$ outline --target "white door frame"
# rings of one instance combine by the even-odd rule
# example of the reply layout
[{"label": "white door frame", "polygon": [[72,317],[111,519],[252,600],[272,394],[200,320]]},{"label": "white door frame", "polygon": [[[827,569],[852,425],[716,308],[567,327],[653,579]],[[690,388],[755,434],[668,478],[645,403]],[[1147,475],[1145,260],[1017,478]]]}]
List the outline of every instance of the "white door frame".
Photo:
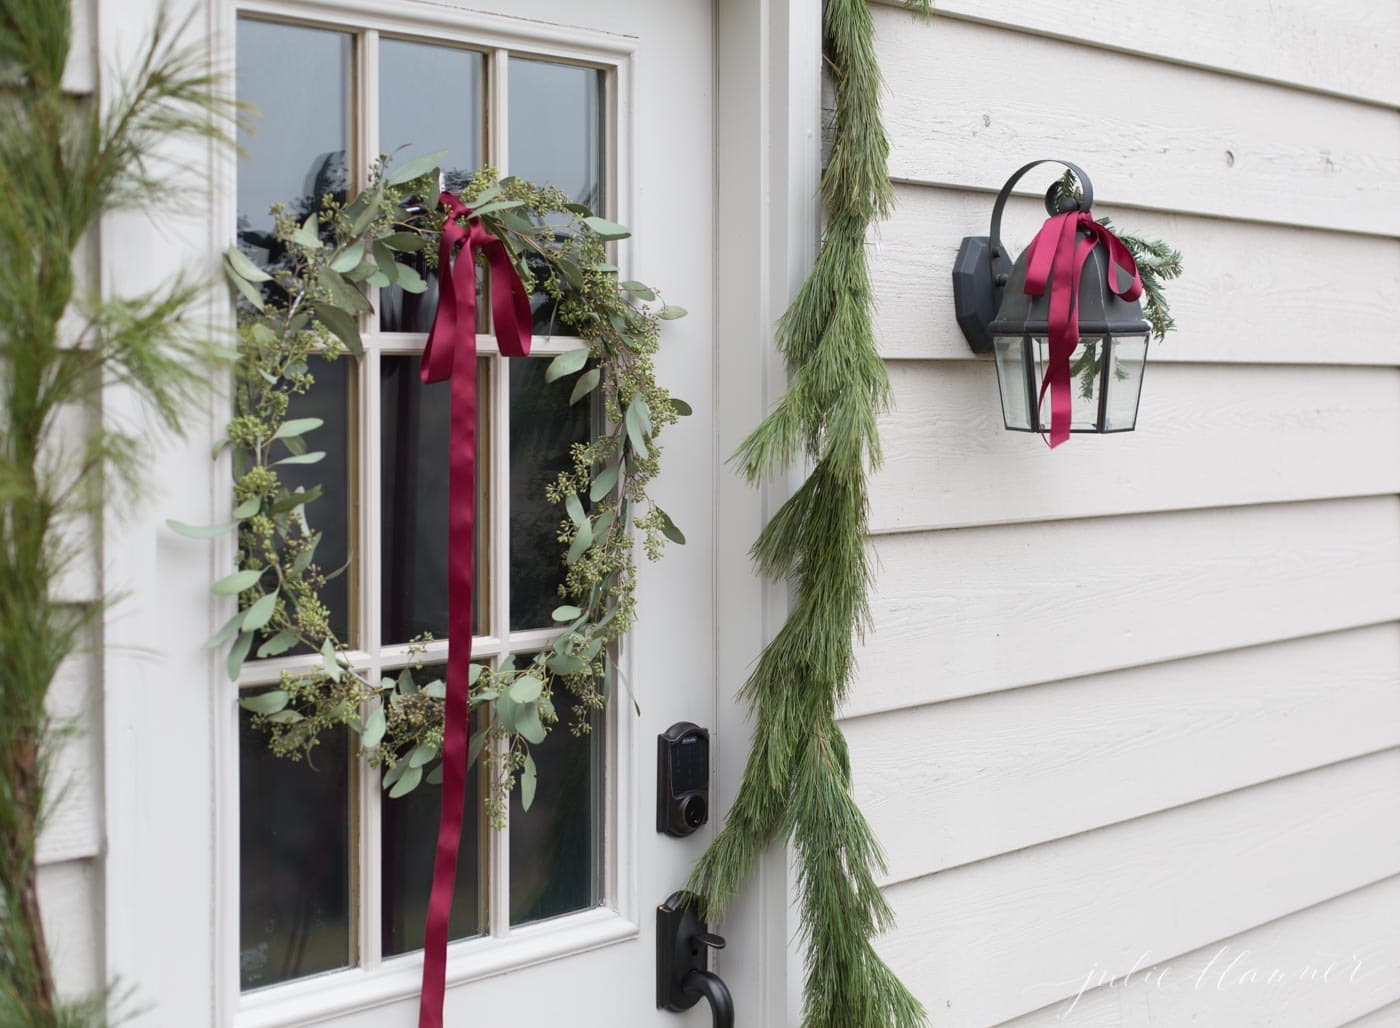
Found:
[{"label": "white door frame", "polygon": [[[206,639],[227,614],[211,603],[190,603],[177,618],[139,602],[143,588],[179,582],[191,596],[200,596],[231,559],[230,549],[177,538],[164,527],[166,517],[206,524],[223,518],[211,495],[159,477],[162,463],[207,457],[224,424],[223,405],[214,401],[183,441],[151,429],[151,500],[128,518],[105,517],[103,531],[103,587],[108,595],[135,597],[104,614],[102,655],[105,788],[105,976],[138,995],[158,999],[162,1012],[222,1026],[236,1005],[236,976],[227,973],[213,927],[237,916],[236,899],[214,888],[224,876],[214,839],[227,838],[232,805],[214,803],[220,783],[214,757],[227,726],[221,691],[207,687],[222,678],[223,654],[166,640]],[[818,244],[817,186],[820,173],[820,5],[800,0],[716,0],[717,191],[716,348],[717,453],[727,457],[786,387],[783,366],[772,344],[772,326],[810,266]],[[733,803],[751,735],[746,709],[733,699],[762,648],[787,616],[786,590],[755,579],[747,551],[790,483],[753,491],[725,465],[711,469],[717,497],[715,562],[717,699],[714,713],[717,815]],[[743,1025],[796,1024],[802,975],[787,854],[776,845],[768,850],[720,927],[731,943],[717,964],[735,995]],[[108,217],[100,227],[101,283],[106,294],[153,289],[181,271],[217,278],[221,235],[207,204],[153,223],[139,213]],[[104,95],[112,89],[111,68],[129,65],[160,5],[158,0],[96,0],[97,43]],[[130,390],[112,384],[103,394],[103,423],[128,427],[148,421]],[[177,17],[193,9],[195,31],[212,33],[216,0],[180,0],[170,5]],[[230,172],[211,147],[187,146],[182,157],[217,181]],[[218,324],[224,290],[211,289],[210,323]],[[180,838],[167,837],[172,810],[188,828]],[[665,897],[640,897],[644,912]],[[158,951],[148,944],[153,935],[166,941]]]}]

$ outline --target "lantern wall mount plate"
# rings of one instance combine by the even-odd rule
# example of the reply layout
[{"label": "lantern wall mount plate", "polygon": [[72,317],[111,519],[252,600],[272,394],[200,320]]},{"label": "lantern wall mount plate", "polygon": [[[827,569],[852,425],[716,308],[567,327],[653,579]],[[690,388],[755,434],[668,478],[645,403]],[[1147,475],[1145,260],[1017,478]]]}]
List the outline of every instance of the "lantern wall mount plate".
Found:
[{"label": "lantern wall mount plate", "polygon": [[[1123,244],[1088,217],[1094,190],[1087,174],[1073,162],[1037,159],[1016,170],[999,192],[992,213],[990,236],[964,237],[952,271],[956,319],[974,353],[995,355],[1005,427],[1010,430],[1051,433],[1054,446],[1066,431],[1100,433],[1130,431],[1135,427],[1150,328],[1137,298],[1141,289],[1132,260]],[[1017,182],[1031,169],[1046,163],[1060,164],[1072,171],[1082,188],[1082,198],[1061,191],[1058,179],[1045,194],[1045,207],[1051,218],[1076,213],[1069,240],[1069,252],[1082,251],[1082,276],[1068,300],[1079,342],[1068,356],[1068,368],[1056,369],[1052,333],[1054,282],[1039,282],[1040,294],[1026,288],[1029,256],[1040,240],[1013,262],[1000,237],[1004,205]],[[1073,376],[1068,392],[1067,429],[1052,424],[1050,380],[1057,374]],[[1051,276],[1070,274],[1070,259],[1057,254]]]}]

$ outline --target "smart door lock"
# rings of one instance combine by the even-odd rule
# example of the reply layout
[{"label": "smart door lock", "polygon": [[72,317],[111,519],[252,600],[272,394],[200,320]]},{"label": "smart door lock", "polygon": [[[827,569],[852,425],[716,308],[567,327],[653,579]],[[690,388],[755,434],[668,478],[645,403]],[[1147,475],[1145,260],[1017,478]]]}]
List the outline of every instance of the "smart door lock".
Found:
[{"label": "smart door lock", "polygon": [[708,822],[709,758],[709,734],[707,730],[689,722],[677,722],[658,738],[657,831],[677,837],[685,837]]}]

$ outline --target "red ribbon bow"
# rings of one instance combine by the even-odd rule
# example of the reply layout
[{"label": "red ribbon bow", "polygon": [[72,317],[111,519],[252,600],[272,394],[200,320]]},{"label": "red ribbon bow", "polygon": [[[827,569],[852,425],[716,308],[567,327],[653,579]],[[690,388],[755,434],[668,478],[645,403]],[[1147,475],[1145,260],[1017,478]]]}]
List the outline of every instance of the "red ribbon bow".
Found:
[{"label": "red ribbon bow", "polygon": [[1024,292],[1031,296],[1043,296],[1048,283],[1051,291],[1048,324],[1049,362],[1038,400],[1042,405],[1047,388],[1051,396],[1051,426],[1049,444],[1052,449],[1070,437],[1072,412],[1070,358],[1079,341],[1078,300],[1084,264],[1093,248],[1102,241],[1108,253],[1107,285],[1112,292],[1131,302],[1142,294],[1141,279],[1134,258],[1124,243],[1086,211],[1074,211],[1049,217],[1028,248]]},{"label": "red ribbon bow", "polygon": [[442,191],[439,202],[449,211],[439,241],[439,303],[420,368],[424,384],[451,380],[448,555],[449,619],[440,819],[431,892],[426,920],[419,1028],[442,1028],[446,949],[463,819],[469,726],[469,664],[471,656],[476,478],[476,250],[483,252],[490,271],[492,320],[502,356],[527,356],[530,350],[532,323],[529,298],[502,241],[487,230],[457,196]]}]

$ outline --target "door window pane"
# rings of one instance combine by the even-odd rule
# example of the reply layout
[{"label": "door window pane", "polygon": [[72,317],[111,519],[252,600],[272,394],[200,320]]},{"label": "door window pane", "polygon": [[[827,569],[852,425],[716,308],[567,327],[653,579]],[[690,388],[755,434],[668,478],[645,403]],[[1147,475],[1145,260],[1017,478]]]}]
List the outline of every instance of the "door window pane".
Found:
[{"label": "door window pane", "polygon": [[544,379],[550,358],[510,360],[510,499],[511,629],[516,630],[551,627],[551,611],[562,602],[557,593],[565,573],[558,533],[563,507],[547,502],[544,492],[560,471],[572,467],[570,448],[574,442],[587,442],[591,435],[592,417],[590,401],[568,404],[575,381],[571,376],[548,384]]},{"label": "door window pane", "polygon": [[[350,421],[354,406],[352,360],[349,356],[330,361],[314,358],[309,363],[314,383],[307,393],[290,397],[286,418],[320,417],[325,424],[303,436],[309,450],[326,452],[322,461],[308,465],[285,465],[275,468],[283,485],[291,491],[321,486],[322,496],[305,507],[308,526],[323,536],[316,549],[315,563],[327,576],[346,566],[350,553],[354,455],[351,442]],[[320,597],[329,610],[331,629],[341,641],[351,641],[350,586],[353,569],[348,568],[321,588]]]},{"label": "door window pane", "polygon": [[[381,556],[382,562],[381,627],[384,644],[404,643],[426,632],[441,639],[448,635],[448,539],[451,388],[447,382],[425,385],[420,378],[421,357],[387,356],[381,360]],[[488,592],[482,587],[489,568],[482,555],[483,521],[489,516],[485,488],[488,477],[486,432],[490,374],[487,359],[477,359],[477,506],[473,600],[473,632],[480,635],[486,622],[483,609]]]},{"label": "door window pane", "polygon": [[[446,189],[460,194],[470,176],[483,164],[481,155],[483,126],[484,59],[479,52],[385,38],[380,45],[380,150],[398,162],[446,149],[442,164]],[[382,331],[428,333],[436,310],[437,284],[421,257],[400,257],[411,262],[428,283],[428,289],[422,294],[406,293],[397,285],[380,290],[380,326]]]},{"label": "door window pane", "polygon": [[266,733],[250,729],[248,712],[240,712],[240,983],[245,990],[346,966],[350,963],[349,772],[347,737],[344,731],[327,731],[309,761],[293,761],[275,756],[266,747]]},{"label": "door window pane", "polygon": [[[381,876],[383,901],[381,935],[383,952],[388,956],[421,949],[432,880],[442,786],[423,783],[405,796],[391,799],[386,793],[382,802],[382,857]],[[481,899],[481,827],[478,761],[468,773],[465,795],[464,821],[459,852],[453,906],[449,926],[449,939],[455,940],[479,934],[484,930]],[[421,684],[446,674],[444,665],[415,671],[415,680]]]},{"label": "door window pane", "polygon": [[[538,788],[530,811],[522,810],[518,790],[512,794],[510,821],[510,923],[521,924],[588,908],[600,901],[601,804],[598,793],[601,777],[600,745],[602,734],[601,721],[595,718],[592,732],[576,735],[570,730],[567,712],[542,744],[530,749],[538,770]],[[567,697],[556,698],[562,710],[567,707]]]},{"label": "door window pane", "polygon": [[273,220],[268,207],[283,202],[298,220],[320,208],[321,198],[328,193],[343,201],[348,187],[349,109],[352,37],[346,33],[239,18],[237,25],[237,99],[257,109],[252,134],[240,132],[237,195],[239,245],[252,259],[264,265],[275,264],[281,258],[280,247],[271,240]]},{"label": "door window pane", "polygon": [[[574,202],[583,204],[596,214],[604,214],[603,123],[602,118],[603,74],[595,69],[512,56],[509,63],[509,173],[537,185],[556,186]],[[571,334],[566,327],[556,323],[554,301],[542,292],[531,297],[534,332],[539,335]]]}]

